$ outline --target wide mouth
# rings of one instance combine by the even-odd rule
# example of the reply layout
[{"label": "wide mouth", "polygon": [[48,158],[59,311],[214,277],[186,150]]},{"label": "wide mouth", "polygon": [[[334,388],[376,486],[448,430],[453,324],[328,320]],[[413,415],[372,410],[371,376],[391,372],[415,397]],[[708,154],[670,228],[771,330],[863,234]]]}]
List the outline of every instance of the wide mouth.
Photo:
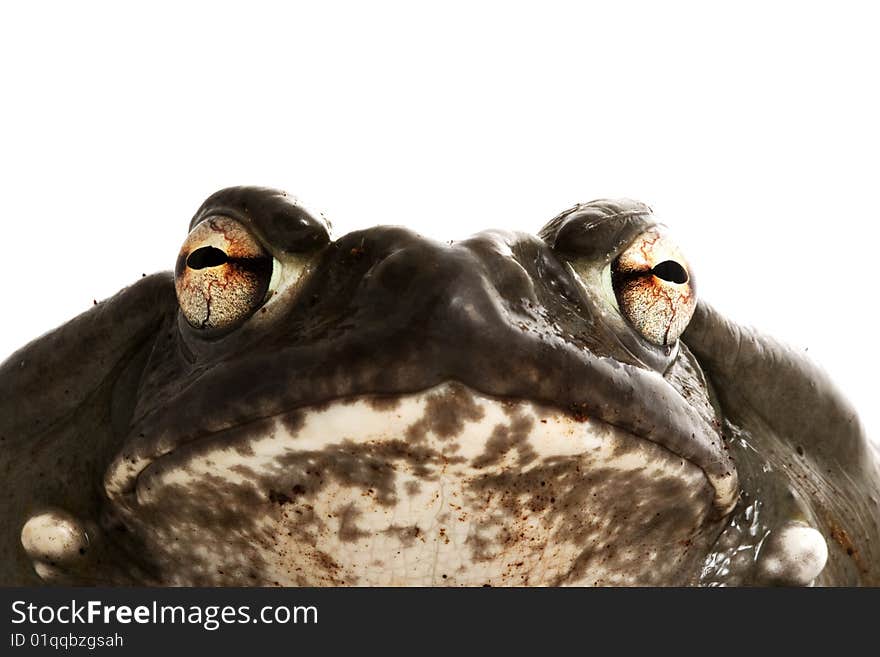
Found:
[{"label": "wide mouth", "polygon": [[[121,454],[108,467],[105,477],[105,490],[111,498],[129,497],[135,492],[139,498],[145,488],[143,482],[151,481],[161,473],[179,469],[190,460],[206,454],[213,454],[212,465],[221,461],[235,465],[253,457],[256,445],[270,436],[281,436],[282,440],[272,442],[277,446],[296,439],[300,450],[303,443],[297,438],[300,425],[306,417],[323,417],[327,424],[314,448],[323,449],[348,441],[357,434],[363,442],[370,442],[370,436],[396,436],[393,440],[402,447],[415,446],[414,438],[422,431],[435,432],[439,436],[451,436],[468,426],[471,450],[482,447],[489,452],[498,441],[496,433],[505,431],[502,423],[491,424],[484,416],[484,406],[511,409],[519,407],[540,408],[540,424],[545,425],[541,445],[545,449],[560,448],[560,436],[585,435],[604,435],[614,432],[630,435],[634,440],[655,445],[659,453],[689,464],[700,470],[714,491],[713,505],[716,516],[725,515],[735,505],[738,493],[736,471],[717,467],[713,469],[675,448],[682,443],[679,435],[667,440],[658,440],[656,434],[649,437],[587,414],[579,406],[561,409],[529,401],[490,396],[457,382],[446,382],[421,392],[399,395],[362,395],[337,399],[222,427],[181,443],[172,439],[154,444],[151,451],[137,453],[133,451]],[[562,438],[566,450],[588,449],[570,438]],[[260,465],[270,469],[272,459],[277,455],[272,448]]]},{"label": "wide mouth", "polygon": [[144,465],[135,476],[130,494],[114,497],[132,524],[142,523],[140,534],[179,569],[196,562],[204,583],[229,583],[246,570],[242,555],[261,581],[303,585],[330,584],[387,585],[414,584],[648,584],[693,560],[697,544],[711,539],[716,491],[701,468],[663,447],[607,423],[529,401],[493,398],[453,382],[396,398],[364,396],[301,409],[215,433],[182,445]]},{"label": "wide mouth", "polygon": [[[400,453],[414,452],[413,460],[424,459],[424,467],[451,459],[468,461],[474,468],[512,452],[520,467],[537,458],[560,458],[582,455],[624,435],[632,443],[651,450],[653,461],[671,460],[696,468],[712,487],[715,514],[724,515],[736,501],[736,476],[718,475],[662,443],[584,413],[575,408],[561,409],[531,401],[492,397],[456,382],[446,382],[421,392],[398,395],[363,395],[333,400],[224,427],[179,444],[172,441],[155,445],[153,453],[123,453],[108,467],[104,486],[110,498],[148,499],[147,491],[160,485],[166,475],[190,467],[190,462],[208,458],[211,468],[241,467],[247,461],[262,471],[281,471],[285,454],[307,451],[345,452],[347,448],[379,443],[391,444]],[[446,448],[432,455],[418,450],[424,435],[449,442]],[[312,428],[308,442],[302,436],[303,429],[320,417],[320,429]],[[518,412],[522,416],[516,430],[508,424]],[[456,439],[463,436],[466,453]],[[355,468],[352,459],[343,459]]]}]

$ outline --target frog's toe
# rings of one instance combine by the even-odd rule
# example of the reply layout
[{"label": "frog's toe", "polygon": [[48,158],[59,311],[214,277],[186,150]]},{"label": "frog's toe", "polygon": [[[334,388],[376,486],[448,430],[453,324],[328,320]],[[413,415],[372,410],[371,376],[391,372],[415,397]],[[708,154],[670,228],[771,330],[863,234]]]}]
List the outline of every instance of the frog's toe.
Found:
[{"label": "frog's toe", "polygon": [[33,514],[23,525],[21,533],[21,544],[31,561],[38,576],[45,581],[56,583],[66,579],[65,573],[78,570],[89,557],[89,536],[83,524],[69,513],[55,509]]},{"label": "frog's toe", "polygon": [[825,567],[828,555],[827,544],[822,534],[815,529],[801,522],[791,522],[778,529],[771,531],[761,548],[757,565],[759,577],[764,583],[783,586],[808,586],[812,584]]}]

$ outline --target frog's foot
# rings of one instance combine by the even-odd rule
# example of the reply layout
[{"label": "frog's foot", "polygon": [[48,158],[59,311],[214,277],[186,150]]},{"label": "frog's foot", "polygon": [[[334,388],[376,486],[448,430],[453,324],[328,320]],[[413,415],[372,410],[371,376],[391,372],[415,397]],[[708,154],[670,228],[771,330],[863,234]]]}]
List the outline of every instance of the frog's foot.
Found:
[{"label": "frog's foot", "polygon": [[781,527],[771,530],[761,546],[756,565],[758,579],[764,584],[784,586],[811,586],[824,568],[828,555],[827,544],[822,534],[817,530],[800,521],[791,521]]},{"label": "frog's foot", "polygon": [[158,585],[157,579],[144,565],[132,557],[132,552],[121,539],[126,535],[126,528],[119,523],[110,520],[100,525],[92,518],[83,519],[59,508],[45,508],[39,512],[32,514],[22,526],[20,538],[21,544],[37,575],[46,583],[56,585]]},{"label": "frog's foot", "polygon": [[70,583],[73,574],[86,570],[91,559],[89,534],[83,523],[69,513],[55,509],[50,509],[31,516],[24,524],[21,533],[21,543],[31,561],[38,576],[46,582],[55,584]]}]

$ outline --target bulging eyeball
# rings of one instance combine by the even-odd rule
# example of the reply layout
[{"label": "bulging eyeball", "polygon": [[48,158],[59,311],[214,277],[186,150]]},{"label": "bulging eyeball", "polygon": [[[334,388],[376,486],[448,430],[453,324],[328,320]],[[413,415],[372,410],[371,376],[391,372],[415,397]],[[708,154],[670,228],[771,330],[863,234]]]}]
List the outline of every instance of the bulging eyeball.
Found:
[{"label": "bulging eyeball", "polygon": [[621,312],[631,324],[645,339],[654,344],[663,346],[675,343],[690,321],[696,306],[696,288],[687,263],[678,249],[659,228],[652,228],[641,235],[614,260],[611,267],[612,286]]},{"label": "bulging eyeball", "polygon": [[175,270],[175,286],[180,309],[187,321],[192,327],[211,333],[235,328],[254,313],[269,298],[274,258],[250,232],[238,221],[224,216],[215,216],[202,221],[190,232],[179,254]]}]

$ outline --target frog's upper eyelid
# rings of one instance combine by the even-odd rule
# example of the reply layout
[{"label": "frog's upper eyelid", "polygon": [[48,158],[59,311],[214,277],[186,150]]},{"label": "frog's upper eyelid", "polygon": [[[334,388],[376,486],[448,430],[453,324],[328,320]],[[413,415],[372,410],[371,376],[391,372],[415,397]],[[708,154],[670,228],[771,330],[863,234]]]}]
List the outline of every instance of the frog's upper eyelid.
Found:
[{"label": "frog's upper eyelid", "polygon": [[612,202],[602,202],[598,205],[588,204],[576,208],[553,219],[539,232],[539,236],[555,251],[589,259],[609,261],[639,236],[656,224],[648,206],[634,201],[622,200],[614,203],[627,206],[612,211]]},{"label": "frog's upper eyelid", "polygon": [[212,216],[229,216],[248,228],[265,246],[268,250],[276,253],[300,254],[313,252],[331,242],[330,223],[321,214],[309,211],[294,197],[282,191],[263,187],[230,187],[216,192],[206,199],[191,221],[191,228]]}]

